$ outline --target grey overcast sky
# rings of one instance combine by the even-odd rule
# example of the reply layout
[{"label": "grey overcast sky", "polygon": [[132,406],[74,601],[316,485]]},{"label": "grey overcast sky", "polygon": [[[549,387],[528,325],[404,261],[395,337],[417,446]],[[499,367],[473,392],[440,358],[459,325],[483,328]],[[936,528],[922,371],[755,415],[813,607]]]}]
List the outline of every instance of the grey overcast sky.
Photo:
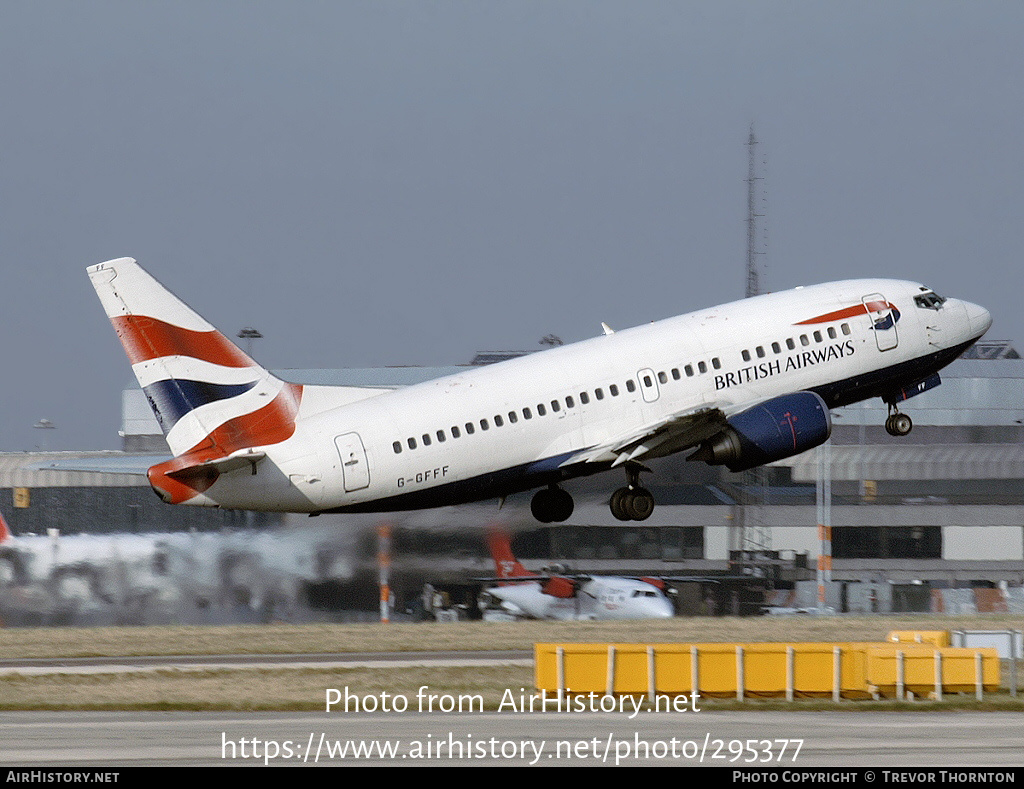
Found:
[{"label": "grey overcast sky", "polygon": [[253,325],[265,335],[254,354],[270,368],[464,363],[479,349],[533,348],[549,332],[572,342],[598,333],[600,320],[619,328],[742,297],[745,283],[747,134],[752,121],[761,140],[766,290],[870,274],[908,278],[987,306],[995,317],[989,337],[1023,343],[1021,246],[1024,194],[1024,3],[1013,2],[652,2],[562,1],[180,2],[8,0],[0,5],[0,269],[3,285],[0,450],[27,450],[43,441],[31,425],[45,416],[59,427],[44,438],[53,449],[117,448],[121,389],[132,379],[129,366],[88,282],[86,265],[131,255],[226,334]]}]

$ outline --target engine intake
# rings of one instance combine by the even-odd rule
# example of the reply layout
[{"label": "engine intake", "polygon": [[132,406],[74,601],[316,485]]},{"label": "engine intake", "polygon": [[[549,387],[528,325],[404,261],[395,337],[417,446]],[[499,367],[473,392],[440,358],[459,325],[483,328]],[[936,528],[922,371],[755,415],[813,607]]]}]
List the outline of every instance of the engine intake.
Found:
[{"label": "engine intake", "polygon": [[729,470],[737,472],[796,455],[823,443],[829,438],[831,430],[830,412],[821,397],[814,392],[802,391],[769,400],[731,417],[722,432],[703,443],[687,460],[702,461],[712,465],[725,465]]}]

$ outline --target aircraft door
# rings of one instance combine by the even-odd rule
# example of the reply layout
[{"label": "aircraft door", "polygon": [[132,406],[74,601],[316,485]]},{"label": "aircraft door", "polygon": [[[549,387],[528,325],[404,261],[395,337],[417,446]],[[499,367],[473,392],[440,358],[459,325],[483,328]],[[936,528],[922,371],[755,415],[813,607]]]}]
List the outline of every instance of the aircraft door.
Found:
[{"label": "aircraft door", "polygon": [[660,395],[657,376],[654,371],[648,368],[640,370],[637,375],[637,378],[644,401],[649,403],[657,401]]},{"label": "aircraft door", "polygon": [[351,492],[369,487],[369,471],[364,446],[358,433],[352,432],[335,437],[335,442],[341,459],[345,492]]},{"label": "aircraft door", "polygon": [[898,309],[888,303],[883,295],[876,293],[863,297],[862,301],[869,317],[872,322],[877,346],[880,351],[887,351],[896,348],[898,344],[898,337],[896,324],[900,317]]}]

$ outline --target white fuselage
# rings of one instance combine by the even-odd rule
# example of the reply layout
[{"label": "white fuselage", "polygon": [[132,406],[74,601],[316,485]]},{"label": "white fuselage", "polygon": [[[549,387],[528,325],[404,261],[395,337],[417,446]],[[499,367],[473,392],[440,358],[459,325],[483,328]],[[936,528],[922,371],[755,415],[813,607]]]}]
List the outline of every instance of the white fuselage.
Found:
[{"label": "white fuselage", "polygon": [[[197,504],[297,512],[402,510],[481,500],[607,469],[612,459],[576,461],[587,451],[681,413],[704,407],[720,409],[726,416],[769,398],[806,390],[816,391],[830,408],[887,393],[925,378],[952,360],[987,329],[991,319],[983,308],[950,298],[937,308],[922,308],[913,298],[926,290],[916,283],[893,280],[850,280],[756,297],[605,335],[401,389],[379,393],[335,407],[331,387],[304,386],[294,435],[282,442],[261,448],[268,455],[253,474],[248,467],[222,474]],[[878,328],[879,315],[855,306],[879,300],[895,308],[884,331]]]},{"label": "white fuselage", "polygon": [[562,598],[543,593],[540,582],[529,582],[489,588],[488,593],[501,601],[505,607],[534,619],[575,620],[609,620],[670,618],[673,614],[672,605],[662,592],[652,585],[635,579],[607,576],[598,576],[580,584],[575,597]]}]

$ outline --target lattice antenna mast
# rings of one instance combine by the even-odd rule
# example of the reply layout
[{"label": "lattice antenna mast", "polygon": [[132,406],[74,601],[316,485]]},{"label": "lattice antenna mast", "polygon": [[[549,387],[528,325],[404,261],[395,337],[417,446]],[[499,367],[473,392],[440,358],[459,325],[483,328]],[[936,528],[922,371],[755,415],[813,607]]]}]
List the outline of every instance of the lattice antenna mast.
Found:
[{"label": "lattice antenna mast", "polygon": [[[742,492],[741,500],[743,505],[737,510],[739,552],[738,559],[739,569],[743,572],[762,577],[768,577],[773,586],[771,561],[772,538],[771,529],[764,524],[763,509],[768,503],[768,479],[764,469],[759,468],[743,472],[741,484]],[[764,253],[757,250],[757,220],[764,215],[757,213],[757,182],[764,179],[756,174],[756,148],[758,142],[751,123],[748,140],[748,179],[747,265],[746,298],[761,294],[761,288],[758,256]]]},{"label": "lattice antenna mast", "polygon": [[755,135],[753,125],[751,123],[748,140],[748,180],[747,265],[746,298],[761,294],[758,260],[757,256],[762,253],[757,252],[757,220],[764,215],[756,212],[757,182],[764,179],[756,175],[756,147],[758,142]]}]

